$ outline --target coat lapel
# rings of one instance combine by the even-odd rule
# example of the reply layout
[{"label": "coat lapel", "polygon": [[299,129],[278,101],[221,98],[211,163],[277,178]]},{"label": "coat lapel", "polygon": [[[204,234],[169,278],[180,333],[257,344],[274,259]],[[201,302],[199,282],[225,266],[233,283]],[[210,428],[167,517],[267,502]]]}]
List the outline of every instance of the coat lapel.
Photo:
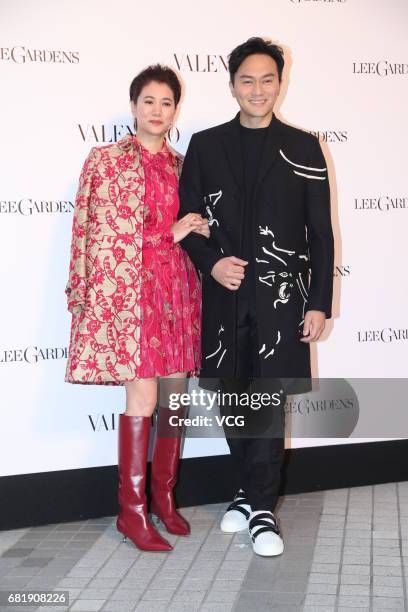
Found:
[{"label": "coat lapel", "polygon": [[226,124],[223,133],[223,139],[224,147],[227,159],[230,166],[231,172],[238,186],[242,191],[243,187],[243,167],[240,132],[239,112],[234,119]]},{"label": "coat lapel", "polygon": [[276,159],[279,150],[282,146],[283,136],[282,123],[273,113],[273,118],[268,128],[265,141],[261,160],[256,182],[255,191],[255,196],[259,187],[272,167]]}]

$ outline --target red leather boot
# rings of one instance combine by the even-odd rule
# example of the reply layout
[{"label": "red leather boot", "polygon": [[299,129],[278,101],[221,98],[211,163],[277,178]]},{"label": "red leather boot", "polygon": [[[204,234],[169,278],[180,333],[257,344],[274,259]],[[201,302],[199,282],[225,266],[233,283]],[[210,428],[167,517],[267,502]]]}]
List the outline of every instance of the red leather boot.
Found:
[{"label": "red leather boot", "polygon": [[118,531],[131,540],[140,549],[148,551],[169,551],[173,549],[170,543],[161,536],[148,519],[145,489],[148,446],[151,421],[150,417],[139,417],[120,414],[119,423],[119,459],[118,463],[119,477],[119,485],[118,496],[120,509],[116,524]]},{"label": "red leather boot", "polygon": [[190,526],[186,519],[177,511],[173,493],[173,489],[176,483],[179,464],[180,451],[183,427],[169,426],[169,416],[185,416],[185,410],[182,415],[180,410],[174,411],[160,407],[158,412],[151,468],[151,498],[150,511],[163,522],[168,532],[173,534],[186,536],[190,534]]}]

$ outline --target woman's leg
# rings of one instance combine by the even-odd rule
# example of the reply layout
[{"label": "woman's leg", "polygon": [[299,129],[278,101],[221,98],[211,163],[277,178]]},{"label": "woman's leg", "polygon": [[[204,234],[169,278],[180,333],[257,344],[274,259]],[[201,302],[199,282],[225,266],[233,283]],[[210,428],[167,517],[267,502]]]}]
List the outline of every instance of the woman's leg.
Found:
[{"label": "woman's leg", "polygon": [[137,379],[133,381],[125,383],[126,393],[126,416],[136,416],[151,417],[155,409],[157,401],[157,393],[158,383],[157,378],[148,378],[146,379]]},{"label": "woman's leg", "polygon": [[184,424],[170,425],[169,417],[178,417],[178,420],[184,418],[187,412],[187,407],[181,406],[175,410],[170,408],[170,398],[175,399],[188,390],[187,373],[175,373],[160,379],[159,404],[152,461],[151,496],[151,511],[160,518],[170,533],[187,536],[190,532],[190,526],[177,510],[174,498],[173,491],[177,478],[182,437]]},{"label": "woman's leg", "polygon": [[172,549],[171,545],[160,535],[148,519],[145,487],[146,481],[147,458],[151,425],[151,416],[155,408],[157,397],[157,379],[134,380],[126,385],[126,413],[120,415],[119,426],[119,489],[118,493],[120,509],[117,521],[117,528],[126,537],[132,540],[135,545],[142,550],[157,551],[168,551]]}]

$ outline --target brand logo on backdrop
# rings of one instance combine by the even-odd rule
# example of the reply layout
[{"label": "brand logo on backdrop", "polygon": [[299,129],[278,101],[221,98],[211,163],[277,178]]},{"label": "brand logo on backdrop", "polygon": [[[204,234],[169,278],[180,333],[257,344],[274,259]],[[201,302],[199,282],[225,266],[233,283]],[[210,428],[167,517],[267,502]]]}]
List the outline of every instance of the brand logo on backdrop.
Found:
[{"label": "brand logo on backdrop", "polygon": [[308,414],[335,411],[346,409],[355,409],[356,403],[352,397],[321,399],[314,400],[308,397],[297,400],[291,400],[286,402],[285,407],[285,414],[291,414],[295,413],[302,414]]},{"label": "brand logo on backdrop", "polygon": [[400,209],[408,210],[408,197],[379,196],[380,197],[368,198],[354,198],[354,208],[357,210],[375,210],[383,212],[387,212],[391,210],[402,210]]},{"label": "brand logo on backdrop", "polygon": [[327,379],[321,378],[313,381],[313,391],[299,396],[289,397],[284,411],[292,417],[287,420],[287,432],[292,438],[301,437],[308,438],[319,437],[328,438],[349,437],[353,434],[359,419],[359,401],[356,393],[349,381],[340,378],[334,379]]},{"label": "brand logo on backdrop", "polygon": [[385,328],[381,330],[372,330],[358,331],[358,342],[377,342],[390,343],[395,341],[399,341],[408,340],[408,329],[399,329]]},{"label": "brand logo on backdrop", "polygon": [[39,63],[61,63],[78,64],[80,60],[79,53],[78,51],[70,51],[41,49],[30,49],[24,46],[15,46],[13,47],[0,47],[0,60],[7,61],[11,61],[20,64],[36,62]]},{"label": "brand logo on backdrop", "polygon": [[327,131],[310,131],[311,134],[318,138],[319,142],[336,143],[343,143],[348,141],[348,130],[339,130],[333,131],[329,130]]},{"label": "brand logo on backdrop", "polygon": [[334,273],[333,276],[336,277],[343,277],[341,278],[347,277],[351,274],[350,265],[336,265],[334,269]]},{"label": "brand logo on backdrop", "polygon": [[88,418],[93,431],[95,432],[106,431],[112,431],[117,429],[118,414],[112,413],[108,415],[100,414],[92,415],[88,415]]},{"label": "brand logo on backdrop", "polygon": [[[81,138],[85,142],[108,143],[116,142],[127,135],[134,135],[135,133],[133,126],[128,124],[77,124]],[[167,138],[171,144],[177,143],[180,137],[179,131],[177,127],[173,127],[167,134]]]},{"label": "brand logo on backdrop", "polygon": [[14,201],[6,200],[0,201],[0,213],[7,214],[7,213],[14,214],[20,214],[24,216],[31,216],[37,214],[66,213],[71,213],[74,209],[74,204],[70,201],[36,200],[29,198],[24,198]]},{"label": "brand logo on backdrop", "polygon": [[384,77],[394,75],[408,75],[408,63],[400,63],[390,62],[386,60],[382,60],[375,62],[353,62],[353,73],[360,75],[364,74],[367,75],[372,75]]},{"label": "brand logo on backdrop", "polygon": [[174,53],[173,56],[175,60],[178,70],[182,71],[197,72],[224,72],[228,71],[228,62],[226,58],[221,55],[209,54],[187,54],[189,53],[178,54]]},{"label": "brand logo on backdrop", "polygon": [[48,348],[50,347],[43,348],[35,346],[30,346],[23,349],[6,349],[0,351],[0,364],[22,362],[30,363],[31,364],[46,360],[51,360],[66,359],[68,355],[68,351],[66,347],[58,347]]}]

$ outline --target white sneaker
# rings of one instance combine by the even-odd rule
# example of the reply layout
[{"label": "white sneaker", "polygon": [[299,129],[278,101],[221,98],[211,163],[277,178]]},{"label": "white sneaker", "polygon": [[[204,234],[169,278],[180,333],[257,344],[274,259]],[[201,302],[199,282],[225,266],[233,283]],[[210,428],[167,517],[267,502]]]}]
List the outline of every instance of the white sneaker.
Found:
[{"label": "white sneaker", "polygon": [[260,556],[275,556],[283,554],[284,546],[276,518],[272,512],[268,511],[260,510],[251,513],[249,520],[248,527],[249,532],[253,545],[253,551]]},{"label": "white sneaker", "polygon": [[248,522],[251,512],[251,508],[246,498],[243,490],[240,488],[235,496],[233,501],[228,507],[221,521],[220,530],[226,533],[234,533],[245,530],[248,526]]}]

